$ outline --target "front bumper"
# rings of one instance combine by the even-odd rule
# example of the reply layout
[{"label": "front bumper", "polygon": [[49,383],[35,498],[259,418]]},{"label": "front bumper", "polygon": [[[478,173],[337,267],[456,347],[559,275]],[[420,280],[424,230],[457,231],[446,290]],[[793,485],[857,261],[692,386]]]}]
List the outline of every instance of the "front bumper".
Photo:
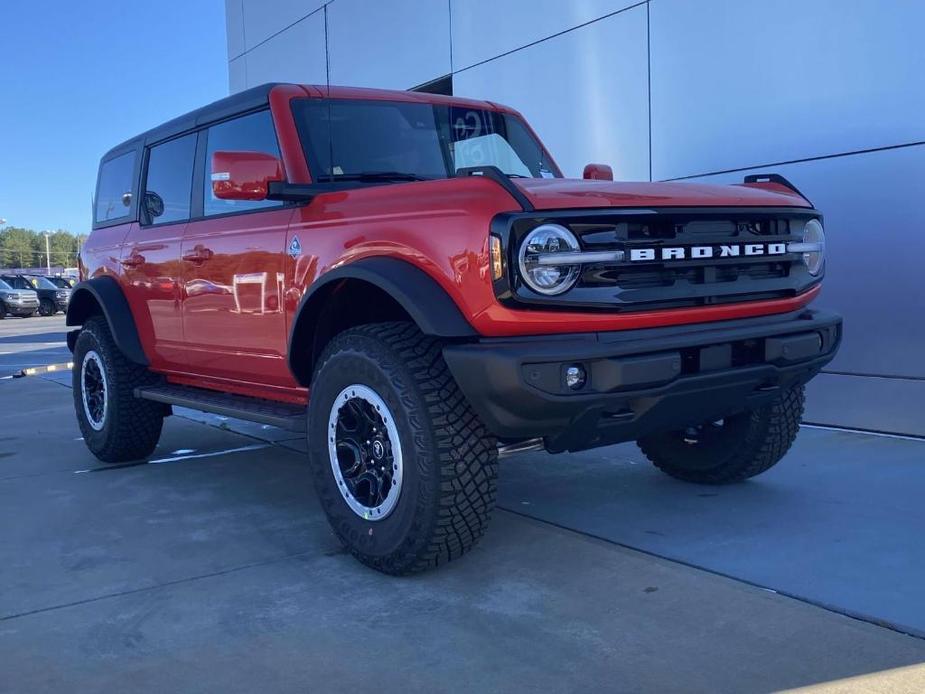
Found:
[{"label": "front bumper", "polygon": [[[444,358],[463,393],[491,432],[500,438],[512,440],[542,437],[550,451],[583,450],[716,419],[762,405],[783,388],[807,382],[834,357],[841,340],[842,321],[839,315],[803,309],[794,313],[704,324],[601,333],[515,338],[486,338],[478,342],[445,346]],[[570,391],[563,382],[566,367],[580,363],[589,377],[581,391]]]},{"label": "front bumper", "polygon": [[9,302],[6,303],[7,312],[12,315],[21,316],[27,316],[37,311],[39,307],[39,303],[37,300],[30,302],[26,301],[17,303]]}]

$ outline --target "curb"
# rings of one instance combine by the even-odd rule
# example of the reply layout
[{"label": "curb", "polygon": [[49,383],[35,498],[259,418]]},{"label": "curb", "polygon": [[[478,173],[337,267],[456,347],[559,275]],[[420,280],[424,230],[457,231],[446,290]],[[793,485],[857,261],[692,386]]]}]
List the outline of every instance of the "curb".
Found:
[{"label": "curb", "polygon": [[28,376],[40,375],[44,374],[71,370],[73,366],[73,362],[53,364],[23,369],[18,373],[13,375],[14,378],[20,378]]}]

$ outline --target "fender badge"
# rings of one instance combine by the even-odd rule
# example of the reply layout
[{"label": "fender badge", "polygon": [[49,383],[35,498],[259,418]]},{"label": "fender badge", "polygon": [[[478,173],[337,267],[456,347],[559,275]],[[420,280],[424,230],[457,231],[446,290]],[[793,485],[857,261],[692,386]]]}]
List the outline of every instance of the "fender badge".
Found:
[{"label": "fender badge", "polygon": [[291,257],[296,258],[301,255],[302,249],[301,244],[297,236],[294,236],[290,242],[288,249],[288,253]]}]

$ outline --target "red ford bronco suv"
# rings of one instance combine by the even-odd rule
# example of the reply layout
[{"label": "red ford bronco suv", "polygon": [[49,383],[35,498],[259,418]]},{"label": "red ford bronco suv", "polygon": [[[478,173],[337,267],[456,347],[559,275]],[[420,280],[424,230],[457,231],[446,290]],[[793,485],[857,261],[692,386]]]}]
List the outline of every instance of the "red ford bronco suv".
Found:
[{"label": "red ford bronco suv", "polygon": [[655,465],[673,477],[697,483],[729,483],[758,475],[780,460],[796,437],[807,382],[833,357],[841,339],[841,318],[806,307],[819,294],[826,250],[821,216],[797,189],[778,175],[749,176],[741,186],[613,182],[609,167],[589,164],[582,180],[568,180],[519,113],[500,104],[418,93],[273,84],[245,91],[187,114],[113,148],[100,161],[93,230],[81,254],[81,278],[68,307],[76,415],[88,449],[107,464],[143,458],[152,453],[173,404],[306,432],[316,490],[335,532],[357,559],[383,572],[402,574],[437,566],[467,552],[483,533],[495,500],[498,458],[520,450],[576,451],[634,439]]}]

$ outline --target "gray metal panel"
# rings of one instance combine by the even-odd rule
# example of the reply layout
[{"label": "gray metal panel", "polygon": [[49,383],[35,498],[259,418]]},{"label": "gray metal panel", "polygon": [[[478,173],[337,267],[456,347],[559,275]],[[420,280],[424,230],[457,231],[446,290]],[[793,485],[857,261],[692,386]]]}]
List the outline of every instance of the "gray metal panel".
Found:
[{"label": "gray metal panel", "polygon": [[925,3],[908,1],[885,3],[879,0],[780,0],[773,2],[753,0],[656,0],[651,3],[651,54],[653,177],[660,179],[925,140],[925,90],[923,86]]},{"label": "gray metal panel", "polygon": [[247,87],[247,75],[246,64],[247,56],[243,55],[230,61],[228,66],[229,72],[229,94],[233,94],[243,90]]},{"label": "gray metal panel", "polygon": [[327,7],[331,84],[397,89],[406,89],[448,74],[450,70],[450,48],[449,7],[447,1],[421,0],[390,0],[386,2],[369,2],[365,0],[338,0]]},{"label": "gray metal panel", "polygon": [[226,30],[226,35],[228,59],[230,61],[239,56],[245,51],[244,35],[243,0],[225,0]]},{"label": "gray metal panel", "polygon": [[247,66],[247,85],[252,86],[274,81],[319,84],[326,84],[327,62],[325,39],[324,12],[320,11],[313,14],[253,49],[246,54]]},{"label": "gray metal panel", "polygon": [[[246,50],[249,50],[270,37],[286,29],[324,6],[326,0],[273,0],[269,2],[265,0],[238,0],[242,3],[245,29]],[[226,0],[226,8],[228,2],[234,0]]]},{"label": "gray metal panel", "polygon": [[519,0],[450,0],[452,18],[453,70],[459,70],[597,19],[635,4],[638,0]]},{"label": "gray metal panel", "polygon": [[925,436],[925,380],[915,380],[838,375],[822,373],[808,384],[804,421],[835,426]]},{"label": "gray metal panel", "polygon": [[[825,215],[828,249],[827,273],[820,305],[841,312],[845,318],[845,339],[841,351],[828,369],[855,373],[925,377],[925,360],[921,351],[925,341],[925,285],[922,272],[922,259],[925,255],[925,146],[911,147],[773,167],[802,190]],[[744,175],[767,170],[756,170],[701,178],[705,183],[741,182]]]},{"label": "gray metal panel", "polygon": [[[544,141],[566,176],[580,177],[584,165],[591,162],[612,164],[617,179],[648,180],[648,141],[646,11],[644,7],[637,7],[454,75],[454,92],[461,96],[470,96],[509,104],[522,112]],[[609,54],[619,45],[620,60],[604,61],[600,57]]]}]

